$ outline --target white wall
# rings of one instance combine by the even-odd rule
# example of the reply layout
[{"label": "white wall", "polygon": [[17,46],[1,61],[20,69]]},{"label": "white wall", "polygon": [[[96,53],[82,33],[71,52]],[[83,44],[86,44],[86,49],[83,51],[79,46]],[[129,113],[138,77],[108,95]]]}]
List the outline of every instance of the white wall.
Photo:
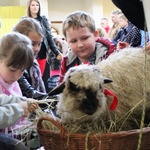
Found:
[{"label": "white wall", "polygon": [[[63,21],[67,14],[76,10],[82,10],[87,12],[91,14],[95,20],[96,26],[97,27],[99,27],[100,21],[100,19],[103,17],[107,17],[109,20],[111,26],[110,14],[112,10],[117,9],[111,1],[112,0],[41,0],[41,7],[42,5],[41,13],[45,15],[49,18],[50,21]],[[22,6],[26,6],[27,2],[27,0],[0,0],[0,6],[8,6],[13,5]],[[57,28],[60,34],[62,34],[61,29],[62,27],[60,23],[54,23],[56,24],[51,24],[56,28]]]}]

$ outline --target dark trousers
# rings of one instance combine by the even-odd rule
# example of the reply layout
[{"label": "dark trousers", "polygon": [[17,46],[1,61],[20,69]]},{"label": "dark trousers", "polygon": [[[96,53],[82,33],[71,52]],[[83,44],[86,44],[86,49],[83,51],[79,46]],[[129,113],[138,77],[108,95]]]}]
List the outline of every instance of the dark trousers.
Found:
[{"label": "dark trousers", "polygon": [[46,92],[49,93],[51,89],[49,88],[48,84],[48,80],[50,77],[50,67],[48,62],[46,60],[46,64],[44,72],[42,79],[43,78],[44,85],[45,83]]},{"label": "dark trousers", "polygon": [[0,150],[28,150],[28,149],[24,144],[24,143],[14,138],[13,138],[9,135],[2,133],[0,133]]}]

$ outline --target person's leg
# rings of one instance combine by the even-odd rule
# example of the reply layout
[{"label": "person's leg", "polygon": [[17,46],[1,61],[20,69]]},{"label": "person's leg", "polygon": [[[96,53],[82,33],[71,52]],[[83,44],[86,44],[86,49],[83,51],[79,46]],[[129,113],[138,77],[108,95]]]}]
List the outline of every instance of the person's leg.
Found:
[{"label": "person's leg", "polygon": [[24,144],[24,143],[14,138],[13,138],[9,135],[2,133],[0,133],[0,150],[28,150],[28,149]]},{"label": "person's leg", "polygon": [[48,82],[47,82],[50,77],[50,67],[48,62],[46,60],[46,63],[44,73],[42,78],[46,89],[47,94],[50,90],[50,88],[48,86]]}]

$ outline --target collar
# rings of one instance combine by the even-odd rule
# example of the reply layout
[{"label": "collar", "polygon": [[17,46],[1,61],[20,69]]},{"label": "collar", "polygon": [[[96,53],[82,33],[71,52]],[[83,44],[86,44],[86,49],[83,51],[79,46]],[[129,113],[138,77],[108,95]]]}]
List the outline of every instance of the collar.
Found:
[{"label": "collar", "polygon": [[118,104],[118,99],[116,95],[111,91],[107,89],[104,89],[104,94],[107,96],[108,95],[113,97],[113,101],[109,108],[111,110],[115,110]]}]

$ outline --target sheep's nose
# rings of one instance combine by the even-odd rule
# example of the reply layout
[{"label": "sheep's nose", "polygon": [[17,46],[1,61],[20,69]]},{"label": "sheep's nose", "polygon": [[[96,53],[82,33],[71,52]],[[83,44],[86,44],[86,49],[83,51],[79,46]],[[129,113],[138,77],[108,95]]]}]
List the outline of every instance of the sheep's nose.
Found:
[{"label": "sheep's nose", "polygon": [[95,99],[87,99],[85,100],[84,100],[81,106],[82,111],[88,115],[92,115],[93,114],[97,111],[98,105],[98,100],[97,99],[93,100]]},{"label": "sheep's nose", "polygon": [[87,109],[86,109],[82,110],[88,115],[92,115],[97,111],[92,109],[91,110]]}]

